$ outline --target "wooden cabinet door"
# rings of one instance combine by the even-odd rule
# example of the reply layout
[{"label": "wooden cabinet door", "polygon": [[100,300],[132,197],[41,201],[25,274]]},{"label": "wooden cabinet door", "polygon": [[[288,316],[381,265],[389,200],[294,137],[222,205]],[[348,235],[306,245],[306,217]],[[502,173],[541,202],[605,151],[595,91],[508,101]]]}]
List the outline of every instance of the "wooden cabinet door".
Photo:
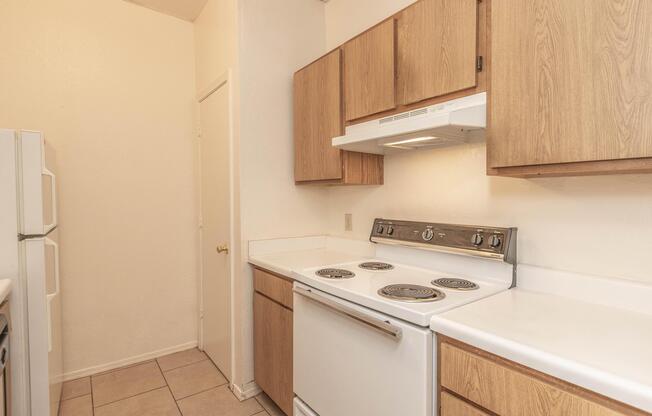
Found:
[{"label": "wooden cabinet door", "polygon": [[293,389],[293,316],[292,311],[256,292],[254,296],[254,363],[255,381],[264,392],[288,415],[292,415],[292,404],[294,396]]},{"label": "wooden cabinet door", "polygon": [[299,71],[294,75],[294,129],[295,151],[295,181],[316,181],[341,179],[343,175],[342,158],[342,150],[332,147],[332,138],[343,134],[343,124],[341,108],[341,81],[340,77],[341,53],[338,49]]},{"label": "wooden cabinet door", "polygon": [[408,104],[474,87],[476,83],[477,36],[477,0],[421,0],[403,11],[397,22],[398,85],[397,90],[399,104]]},{"label": "wooden cabinet door", "polygon": [[490,416],[489,414],[483,411],[444,391],[442,391],[440,395],[440,416]]},{"label": "wooden cabinet door", "polygon": [[460,415],[465,414],[474,415],[483,413],[473,413],[470,409],[453,411],[452,409],[462,409],[464,403],[456,402],[447,396],[446,389],[498,415],[505,416],[626,416],[642,416],[646,413],[545,375],[506,362],[498,357],[476,349],[472,352],[456,345],[452,345],[447,342],[441,342],[439,349],[441,367],[440,372],[442,416],[446,415],[445,408],[450,410],[448,414]]},{"label": "wooden cabinet door", "polygon": [[344,92],[345,120],[349,121],[391,109],[395,107],[395,21],[390,19],[348,42],[342,47],[343,53]]},{"label": "wooden cabinet door", "polygon": [[652,2],[648,0],[528,0],[492,0],[491,10],[492,44],[490,127],[488,142],[488,168],[511,167],[652,157],[652,55],[649,48],[652,43]]}]

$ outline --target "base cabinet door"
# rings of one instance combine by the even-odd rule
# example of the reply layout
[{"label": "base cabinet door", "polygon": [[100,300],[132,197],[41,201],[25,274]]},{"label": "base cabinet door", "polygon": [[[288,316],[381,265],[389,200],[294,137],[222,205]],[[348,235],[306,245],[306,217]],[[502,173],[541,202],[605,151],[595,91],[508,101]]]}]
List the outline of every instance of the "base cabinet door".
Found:
[{"label": "base cabinet door", "polygon": [[[441,415],[482,415],[487,414],[505,416],[648,416],[649,414],[582,388],[508,361],[492,354],[452,340],[447,340],[439,344]],[[485,414],[481,409],[488,409]]]},{"label": "base cabinet door", "polygon": [[294,396],[292,379],[293,373],[292,359],[293,355],[293,314],[291,310],[256,292],[254,296],[254,361],[255,380],[259,387],[288,415],[292,415],[293,401]]},{"label": "base cabinet door", "polygon": [[489,414],[471,405],[447,392],[442,392],[440,398],[440,416],[490,416]]}]

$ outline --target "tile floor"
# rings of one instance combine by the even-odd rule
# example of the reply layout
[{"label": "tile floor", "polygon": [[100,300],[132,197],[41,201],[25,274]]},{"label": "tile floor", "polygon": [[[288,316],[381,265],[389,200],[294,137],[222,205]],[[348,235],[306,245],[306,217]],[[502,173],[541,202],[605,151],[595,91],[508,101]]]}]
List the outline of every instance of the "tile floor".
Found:
[{"label": "tile floor", "polygon": [[264,394],[239,402],[229,389],[225,378],[204,353],[196,349],[191,349],[149,361],[75,380],[64,383],[60,416],[254,416],[285,416]]}]

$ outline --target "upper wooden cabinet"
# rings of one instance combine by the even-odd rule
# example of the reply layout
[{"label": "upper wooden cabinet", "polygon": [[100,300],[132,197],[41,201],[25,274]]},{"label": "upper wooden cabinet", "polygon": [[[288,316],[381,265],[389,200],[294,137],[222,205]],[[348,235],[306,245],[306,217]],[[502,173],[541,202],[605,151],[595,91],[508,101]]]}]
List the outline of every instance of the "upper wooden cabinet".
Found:
[{"label": "upper wooden cabinet", "polygon": [[475,87],[477,70],[478,0],[422,0],[402,11],[397,20],[397,93],[398,103],[404,105]]},{"label": "upper wooden cabinet", "polygon": [[327,55],[296,73],[294,77],[294,127],[295,149],[295,181],[313,181],[342,179],[342,161],[341,150],[332,147],[331,142],[333,137],[340,136],[343,132],[343,126],[341,112],[341,83],[340,76],[341,52],[337,50]]},{"label": "upper wooden cabinet", "polygon": [[379,155],[369,155],[353,152],[348,152],[332,147],[332,138],[342,135],[344,129],[342,111],[341,88],[341,51],[337,49],[294,74],[294,130],[295,152],[295,182],[300,183],[358,184],[383,184],[383,157]]},{"label": "upper wooden cabinet", "polygon": [[395,21],[390,19],[348,42],[342,47],[344,63],[343,67],[344,77],[345,119],[349,121],[395,108]]},{"label": "upper wooden cabinet", "polygon": [[564,175],[652,171],[652,52],[652,2],[648,0],[528,0],[492,0],[490,124],[488,143],[488,165],[490,173],[509,176]]}]

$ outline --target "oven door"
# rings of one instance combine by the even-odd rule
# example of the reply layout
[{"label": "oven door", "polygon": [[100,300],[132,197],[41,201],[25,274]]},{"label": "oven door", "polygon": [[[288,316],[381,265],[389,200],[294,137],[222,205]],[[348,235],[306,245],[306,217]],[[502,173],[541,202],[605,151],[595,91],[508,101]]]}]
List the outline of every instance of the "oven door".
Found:
[{"label": "oven door", "polygon": [[358,416],[363,415],[386,416],[406,415],[415,416],[431,416],[433,412],[433,344],[431,330],[415,326],[332,296],[296,282],[294,288],[294,388],[296,395],[320,416]]}]

